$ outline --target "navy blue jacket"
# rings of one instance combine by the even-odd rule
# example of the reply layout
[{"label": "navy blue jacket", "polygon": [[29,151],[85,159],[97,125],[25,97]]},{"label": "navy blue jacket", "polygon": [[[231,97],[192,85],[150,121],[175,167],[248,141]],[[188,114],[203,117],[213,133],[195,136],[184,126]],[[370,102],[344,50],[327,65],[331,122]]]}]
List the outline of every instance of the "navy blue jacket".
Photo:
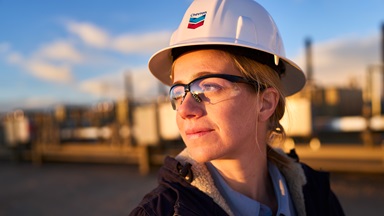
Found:
[{"label": "navy blue jacket", "polygon": [[[174,158],[167,157],[163,166],[159,171],[158,180],[159,186],[145,196],[138,206],[130,213],[131,216],[136,215],[215,215],[228,215],[212,198],[189,183],[193,182],[193,175],[190,164],[183,165]],[[345,215],[337,198],[330,188],[329,174],[325,172],[316,171],[304,164],[301,164],[305,174],[307,183],[302,188],[304,196],[306,216],[320,216]],[[297,156],[293,151],[290,156],[298,160]]]}]

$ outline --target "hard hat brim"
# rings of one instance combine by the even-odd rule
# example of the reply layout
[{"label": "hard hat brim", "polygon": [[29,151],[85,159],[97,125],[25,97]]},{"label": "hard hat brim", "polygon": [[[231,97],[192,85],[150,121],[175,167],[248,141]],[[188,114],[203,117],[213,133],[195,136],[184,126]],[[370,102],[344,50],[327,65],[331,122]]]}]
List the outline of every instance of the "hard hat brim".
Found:
[{"label": "hard hat brim", "polygon": [[[173,58],[171,54],[173,49],[183,47],[193,46],[200,45],[198,46],[207,45],[220,45],[240,47],[264,52],[270,54],[273,59],[274,54],[271,53],[262,49],[257,49],[253,46],[251,46],[240,44],[235,44],[232,42],[203,42],[199,41],[198,43],[188,43],[176,44],[163,49],[155,53],[150,59],[148,65],[150,72],[159,80],[164,84],[170,86],[172,85],[172,81],[170,77],[171,68],[173,63]],[[301,90],[304,86],[306,81],[306,77],[300,67],[290,60],[282,56],[278,56],[284,63],[286,68],[285,73],[281,76],[281,80],[285,96],[289,96],[294,94]]]}]

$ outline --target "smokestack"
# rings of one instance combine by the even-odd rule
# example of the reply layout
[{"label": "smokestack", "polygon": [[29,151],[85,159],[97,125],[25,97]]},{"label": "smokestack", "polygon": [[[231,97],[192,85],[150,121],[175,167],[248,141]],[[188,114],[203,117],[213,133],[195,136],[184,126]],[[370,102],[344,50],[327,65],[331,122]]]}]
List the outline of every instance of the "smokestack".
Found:
[{"label": "smokestack", "polygon": [[[383,80],[381,83],[384,83],[384,23],[382,23],[381,28],[381,76]],[[382,86],[381,89],[382,89],[381,96],[382,100],[384,100],[384,86]]]},{"label": "smokestack", "polygon": [[308,38],[305,40],[306,56],[306,67],[307,79],[309,83],[312,83],[313,81],[313,71],[312,54],[312,42],[310,38]]},{"label": "smokestack", "polygon": [[381,38],[382,36],[381,45],[381,59],[382,71],[384,74],[384,23],[382,23],[382,31]]},{"label": "smokestack", "polygon": [[124,75],[124,79],[125,95],[126,99],[131,100],[133,99],[134,94],[133,94],[134,92],[132,76],[133,76],[131,72],[130,71],[126,71],[126,73]]}]

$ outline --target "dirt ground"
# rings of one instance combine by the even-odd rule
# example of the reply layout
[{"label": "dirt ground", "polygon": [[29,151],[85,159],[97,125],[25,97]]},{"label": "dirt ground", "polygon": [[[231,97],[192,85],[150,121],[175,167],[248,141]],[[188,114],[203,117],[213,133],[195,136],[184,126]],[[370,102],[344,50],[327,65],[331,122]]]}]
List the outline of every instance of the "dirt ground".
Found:
[{"label": "dirt ground", "polygon": [[[147,192],[156,185],[156,167],[148,176],[140,176],[137,166],[123,165],[48,163],[38,166],[28,163],[13,163],[6,161],[0,161],[0,216],[52,216],[85,215],[90,216],[105,215],[116,216],[129,214],[130,210],[136,206],[143,196]],[[333,190],[338,196],[347,215],[384,215],[384,174],[332,173],[331,177]]]}]

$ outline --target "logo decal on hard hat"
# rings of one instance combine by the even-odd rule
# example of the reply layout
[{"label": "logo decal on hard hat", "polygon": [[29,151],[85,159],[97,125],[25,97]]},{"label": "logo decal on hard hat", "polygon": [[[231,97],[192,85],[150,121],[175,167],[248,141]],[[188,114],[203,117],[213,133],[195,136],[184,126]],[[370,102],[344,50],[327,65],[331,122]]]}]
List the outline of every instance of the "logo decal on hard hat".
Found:
[{"label": "logo decal on hard hat", "polygon": [[191,29],[195,29],[202,26],[204,23],[204,22],[207,12],[205,11],[206,12],[195,13],[191,14],[190,17],[188,24],[188,28]]}]

